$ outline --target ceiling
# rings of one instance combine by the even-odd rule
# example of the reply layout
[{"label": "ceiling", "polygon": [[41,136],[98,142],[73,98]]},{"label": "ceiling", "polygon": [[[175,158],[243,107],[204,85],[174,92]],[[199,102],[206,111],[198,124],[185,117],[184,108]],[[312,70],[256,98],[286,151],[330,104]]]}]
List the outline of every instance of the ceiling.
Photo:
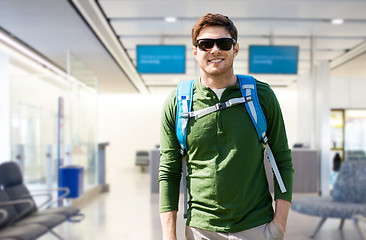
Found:
[{"label": "ceiling", "polygon": [[[342,58],[360,45],[366,45],[366,1],[330,0],[260,0],[253,1],[239,0],[204,0],[198,1],[184,0],[83,0],[62,1],[36,0],[21,1],[17,0],[1,0],[0,5],[0,26],[5,30],[27,44],[40,54],[66,70],[65,52],[70,51],[98,75],[100,92],[116,92],[120,93],[139,92],[168,92],[181,80],[196,78],[199,74],[199,68],[191,53],[191,29],[199,17],[209,12],[226,14],[234,21],[239,33],[238,41],[240,48],[239,54],[235,60],[234,67],[236,74],[248,74],[248,48],[251,44],[298,45],[300,49],[298,71],[299,75],[309,72],[313,62],[330,61]],[[145,44],[181,44],[186,46],[186,74],[137,74],[136,69],[136,46]],[[366,76],[364,68],[366,47],[362,47],[350,57],[333,67],[332,74]],[[255,75],[260,79],[266,81],[274,86],[288,86],[297,81],[297,75]],[[335,25],[331,23],[331,19],[343,19],[345,24]],[[167,17],[173,17],[177,21],[167,22]]]},{"label": "ceiling", "polygon": [[0,0],[0,33],[6,32],[17,41],[23,43],[37,54],[47,59],[66,72],[68,68],[67,65],[67,52],[71,52],[75,56],[86,66],[94,72],[98,78],[99,82],[99,91],[103,93],[130,93],[143,92],[143,90],[139,90],[126,73],[123,67],[119,64],[85,21],[71,2],[64,0]]}]

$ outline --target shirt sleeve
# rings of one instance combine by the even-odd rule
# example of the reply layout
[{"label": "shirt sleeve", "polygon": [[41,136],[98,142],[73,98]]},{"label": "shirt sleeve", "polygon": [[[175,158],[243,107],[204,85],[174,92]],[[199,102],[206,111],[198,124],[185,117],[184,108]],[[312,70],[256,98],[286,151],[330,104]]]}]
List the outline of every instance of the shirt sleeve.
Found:
[{"label": "shirt sleeve", "polygon": [[176,107],[176,95],[174,91],[167,99],[164,105],[162,113],[161,122],[160,145],[160,155],[159,178],[160,209],[160,212],[164,212],[178,210],[179,192],[182,169],[182,161],[179,149],[179,144],[176,136],[175,129]]},{"label": "shirt sleeve", "polygon": [[[267,85],[264,90],[265,93],[260,100],[267,122],[267,130],[268,142],[273,154],[278,168],[282,178],[287,191],[284,193],[282,193],[279,187],[277,180],[274,175],[273,177],[274,187],[274,199],[283,199],[292,202],[293,180],[294,174],[292,158],[291,151],[288,146],[288,143],[285,126],[281,110],[280,105],[272,89]],[[264,103],[262,106],[262,102]]]}]

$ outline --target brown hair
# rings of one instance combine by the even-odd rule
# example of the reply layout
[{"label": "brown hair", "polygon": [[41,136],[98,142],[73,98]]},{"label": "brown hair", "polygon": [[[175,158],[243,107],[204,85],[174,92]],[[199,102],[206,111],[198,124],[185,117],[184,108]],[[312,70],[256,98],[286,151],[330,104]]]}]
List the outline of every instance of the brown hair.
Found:
[{"label": "brown hair", "polygon": [[192,44],[194,45],[195,41],[196,41],[199,34],[202,29],[208,26],[222,26],[226,28],[233,39],[237,40],[237,30],[233,22],[226,16],[219,14],[213,14],[209,13],[203,16],[197,21],[192,29]]}]

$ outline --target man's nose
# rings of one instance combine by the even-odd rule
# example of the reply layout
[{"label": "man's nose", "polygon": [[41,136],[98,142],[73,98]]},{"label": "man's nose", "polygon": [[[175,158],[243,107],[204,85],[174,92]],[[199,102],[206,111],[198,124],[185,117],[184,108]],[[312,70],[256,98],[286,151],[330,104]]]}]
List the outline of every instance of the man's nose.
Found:
[{"label": "man's nose", "polygon": [[211,52],[217,51],[221,51],[221,50],[217,45],[215,41],[213,48],[212,46]]}]

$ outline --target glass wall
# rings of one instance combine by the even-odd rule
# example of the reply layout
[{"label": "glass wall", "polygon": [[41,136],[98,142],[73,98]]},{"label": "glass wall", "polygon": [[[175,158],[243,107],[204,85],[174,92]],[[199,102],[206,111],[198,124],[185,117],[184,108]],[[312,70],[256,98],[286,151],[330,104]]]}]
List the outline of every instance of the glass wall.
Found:
[{"label": "glass wall", "polygon": [[[64,102],[64,118],[62,135],[64,139],[61,150],[64,156],[63,166],[76,165],[84,167],[84,190],[88,190],[97,184],[97,130],[97,79],[93,73],[80,65],[76,58],[70,56],[68,63],[68,73],[61,76],[30,60],[4,45],[0,45],[0,50],[9,56],[9,77],[8,81],[10,109],[8,113],[1,115],[1,117],[9,117],[10,143],[11,160],[18,162],[24,175],[25,183],[31,185],[46,185],[51,188],[57,186],[59,161],[57,155],[59,130],[58,117],[59,109],[58,102],[61,97]],[[93,85],[85,83],[86,79],[92,79]],[[0,87],[5,87],[2,83],[6,79],[0,79]],[[80,81],[78,77],[84,77]]]},{"label": "glass wall", "polygon": [[366,110],[344,109],[331,110],[331,141],[332,145],[331,152],[331,169],[330,180],[331,190],[335,181],[340,167],[343,161],[352,160],[366,160]]},{"label": "glass wall", "polygon": [[[55,77],[25,74],[23,75],[10,75],[10,101],[11,105],[10,112],[10,130],[11,154],[12,158],[18,162],[23,172],[26,183],[46,183],[47,169],[52,169],[52,179],[47,181],[56,182],[57,174],[56,170],[57,166],[56,152],[57,148],[57,126],[58,98],[61,97],[65,98],[67,91],[67,87],[65,80],[57,84],[53,84]],[[65,121],[65,126],[69,123]]]},{"label": "glass wall", "polygon": [[345,113],[345,160],[351,160],[366,159],[366,154],[365,156],[366,148],[366,110],[346,110]]},{"label": "glass wall", "polygon": [[70,148],[71,164],[81,166],[84,168],[84,184],[88,187],[95,185],[97,180],[98,147],[97,144],[97,93],[97,78],[94,73],[89,70],[86,66],[70,53],[68,55],[68,73],[71,79],[75,78],[79,81],[70,81],[69,92],[70,128]]},{"label": "glass wall", "polygon": [[331,152],[330,157],[331,155],[330,164],[331,167],[330,172],[330,189],[332,190],[341,164],[343,159],[344,159],[344,112],[343,108],[338,110],[331,110],[330,125],[331,147]]},{"label": "glass wall", "polygon": [[337,110],[331,110],[331,131],[332,155],[339,154],[342,160],[366,159],[366,110],[360,109],[341,109]]}]

